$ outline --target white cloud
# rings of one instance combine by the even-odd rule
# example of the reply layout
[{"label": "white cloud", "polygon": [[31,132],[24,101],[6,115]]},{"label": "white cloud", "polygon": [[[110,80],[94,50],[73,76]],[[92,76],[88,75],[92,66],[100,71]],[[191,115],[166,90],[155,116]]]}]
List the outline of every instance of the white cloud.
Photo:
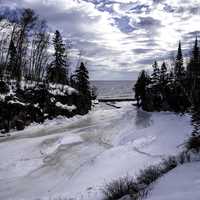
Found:
[{"label": "white cloud", "polygon": [[[188,42],[192,40],[192,36],[196,31],[200,31],[200,4],[199,0],[42,0],[6,0],[9,4],[26,7],[31,7],[48,20],[50,25],[55,29],[60,29],[65,36],[71,38],[74,44],[74,48],[79,48],[83,52],[93,76],[97,78],[102,77],[112,78],[112,72],[123,72],[124,78],[129,77],[127,73],[131,74],[140,69],[149,67],[154,59],[162,57],[164,59],[172,53],[177,47],[178,40],[184,39],[183,44],[184,48],[188,48]],[[95,75],[94,71],[97,71],[98,75]]]}]

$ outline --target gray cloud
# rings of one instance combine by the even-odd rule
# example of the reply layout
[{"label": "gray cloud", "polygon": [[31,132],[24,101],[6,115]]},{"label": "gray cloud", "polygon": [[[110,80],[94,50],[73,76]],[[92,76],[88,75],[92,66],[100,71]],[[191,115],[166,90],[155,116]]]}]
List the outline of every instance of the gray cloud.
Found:
[{"label": "gray cloud", "polygon": [[52,30],[59,29],[66,38],[72,40],[74,49],[80,49],[83,53],[83,57],[86,61],[91,73],[92,79],[128,79],[133,77],[140,70],[151,66],[152,62],[156,59],[168,59],[172,54],[176,54],[177,44],[180,38],[183,42],[184,54],[188,54],[188,48],[193,45],[194,37],[200,34],[199,16],[200,12],[200,6],[196,0],[142,0],[144,1],[128,0],[121,1],[117,0],[42,0],[2,0],[0,4],[7,5],[13,8],[18,7],[18,8],[27,7],[33,8],[37,13],[47,20]]},{"label": "gray cloud", "polygon": [[153,50],[152,48],[150,49],[151,48],[147,49],[137,48],[139,49],[134,49],[132,50],[134,54],[144,54],[150,52],[154,51]]}]

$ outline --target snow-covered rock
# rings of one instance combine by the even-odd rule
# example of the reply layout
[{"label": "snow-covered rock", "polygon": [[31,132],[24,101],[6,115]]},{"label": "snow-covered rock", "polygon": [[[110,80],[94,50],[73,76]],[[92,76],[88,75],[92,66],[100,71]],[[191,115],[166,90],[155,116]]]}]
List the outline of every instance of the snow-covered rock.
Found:
[{"label": "snow-covered rock", "polygon": [[68,110],[69,112],[73,112],[72,111],[77,109],[78,108],[74,105],[68,106],[70,105],[65,105],[59,102],[56,102],[56,106],[61,108],[64,109]]}]

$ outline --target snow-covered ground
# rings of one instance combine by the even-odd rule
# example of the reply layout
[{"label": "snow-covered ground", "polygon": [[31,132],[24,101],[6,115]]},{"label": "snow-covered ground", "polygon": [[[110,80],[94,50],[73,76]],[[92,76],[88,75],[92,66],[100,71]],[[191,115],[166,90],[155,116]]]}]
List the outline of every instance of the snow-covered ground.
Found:
[{"label": "snow-covered ground", "polygon": [[145,200],[195,200],[199,200],[200,198],[200,163],[198,162],[193,162],[195,163],[190,163],[182,165],[169,172],[169,173],[160,178],[154,186],[154,189],[150,192],[149,197]]},{"label": "snow-covered ground", "polygon": [[129,103],[117,103],[122,108],[118,109],[103,104],[97,105],[88,115],[75,117],[71,119],[60,118],[50,121],[48,121],[41,125],[34,124],[23,131],[19,132],[13,132],[11,136],[6,139],[0,137],[0,199],[5,200],[17,200],[50,199],[63,197],[68,198],[73,198],[85,200],[102,200],[102,195],[101,190],[105,183],[128,174],[132,176],[136,175],[141,168],[160,162],[161,159],[169,155],[177,154],[182,149],[178,146],[190,135],[192,128],[190,124],[190,116],[186,115],[182,116],[167,112],[153,113],[147,113],[137,109]]}]

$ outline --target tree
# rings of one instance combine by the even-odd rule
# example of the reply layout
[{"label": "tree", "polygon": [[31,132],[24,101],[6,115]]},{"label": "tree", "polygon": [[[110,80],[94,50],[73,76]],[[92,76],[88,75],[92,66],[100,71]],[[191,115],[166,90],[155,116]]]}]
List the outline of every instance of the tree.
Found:
[{"label": "tree", "polygon": [[19,69],[16,64],[17,60],[17,51],[14,43],[13,40],[11,40],[9,48],[9,59],[7,69],[6,69],[8,77],[12,79],[19,80],[21,75],[20,67]]},{"label": "tree", "polygon": [[169,71],[169,77],[168,75],[169,81],[172,85],[173,84],[174,78],[174,73],[172,69]]},{"label": "tree", "polygon": [[85,95],[90,95],[90,86],[89,77],[89,73],[83,62],[81,62],[80,66],[75,72],[76,81],[75,86],[77,90],[81,93]]},{"label": "tree", "polygon": [[96,86],[92,86],[91,91],[91,96],[92,100],[98,99],[97,98],[98,94],[98,88]]},{"label": "tree", "polygon": [[91,109],[91,101],[92,99],[90,85],[89,77],[89,73],[83,62],[81,62],[80,66],[75,72],[75,76],[74,74],[75,80],[75,87],[79,92],[82,97],[82,102],[81,107],[82,107],[84,108],[82,109],[87,111]]},{"label": "tree", "polygon": [[166,64],[164,61],[161,66],[160,75],[160,83],[163,89],[165,87],[168,81],[168,77]]},{"label": "tree", "polygon": [[176,58],[175,63],[174,73],[177,80],[181,80],[183,77],[184,73],[183,58],[181,46],[181,42],[179,40],[179,45],[177,54]]},{"label": "tree", "polygon": [[143,105],[147,98],[146,93],[147,85],[149,85],[150,81],[150,77],[148,75],[145,70],[142,70],[140,74],[139,75],[138,79],[135,85],[135,97],[137,101],[137,105],[139,106]]},{"label": "tree", "polygon": [[19,34],[16,45],[17,53],[17,58],[16,67],[19,67],[18,72],[20,72],[19,76],[18,74],[18,80],[17,78],[18,83],[21,81],[22,73],[25,68],[27,51],[28,46],[27,43],[27,39],[29,31],[35,26],[35,22],[36,22],[38,18],[35,14],[35,12],[31,9],[24,9],[24,10],[20,19],[20,27]]},{"label": "tree", "polygon": [[159,80],[160,72],[160,70],[158,66],[157,62],[156,60],[152,66],[153,68],[153,72],[151,76],[152,78],[152,83],[154,84],[158,84]]},{"label": "tree", "polygon": [[49,34],[48,34],[44,32],[38,32],[40,33],[35,33],[33,40],[32,40],[30,60],[30,64],[27,70],[27,76],[26,78],[30,80],[39,81],[43,80],[45,72],[45,71],[47,68],[49,56],[48,54],[49,40]]},{"label": "tree", "polygon": [[200,50],[198,44],[198,38],[196,37],[194,46],[192,52],[192,53],[189,64],[188,65],[187,71],[188,79],[188,85],[187,89],[193,103],[194,104],[199,104],[200,96]]},{"label": "tree", "polygon": [[193,76],[193,78],[198,76],[199,74],[200,76],[200,52],[198,44],[198,38],[196,37],[195,43],[193,48],[192,53],[188,67],[188,73],[192,78]]},{"label": "tree", "polygon": [[53,39],[54,50],[55,50],[54,56],[54,60],[51,64],[49,68],[47,73],[48,77],[48,79],[50,82],[64,84],[68,83],[67,72],[67,64],[65,58],[65,51],[66,51],[65,47],[63,43],[62,37],[59,31],[57,30]]}]

